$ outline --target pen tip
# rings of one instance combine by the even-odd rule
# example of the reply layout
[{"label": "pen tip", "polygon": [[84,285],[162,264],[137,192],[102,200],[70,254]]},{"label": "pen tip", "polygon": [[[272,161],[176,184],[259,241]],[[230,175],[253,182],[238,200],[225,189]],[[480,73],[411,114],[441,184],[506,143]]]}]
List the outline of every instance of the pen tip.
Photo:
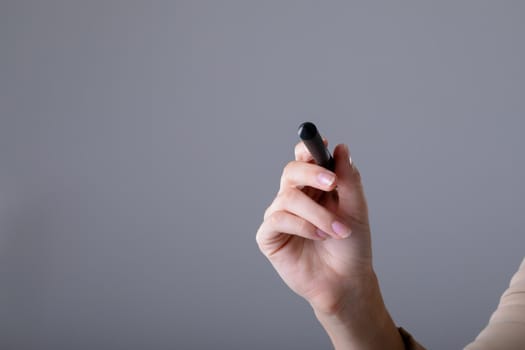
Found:
[{"label": "pen tip", "polygon": [[303,140],[308,140],[314,138],[318,133],[316,126],[311,122],[304,122],[299,126],[298,133],[299,137]]}]

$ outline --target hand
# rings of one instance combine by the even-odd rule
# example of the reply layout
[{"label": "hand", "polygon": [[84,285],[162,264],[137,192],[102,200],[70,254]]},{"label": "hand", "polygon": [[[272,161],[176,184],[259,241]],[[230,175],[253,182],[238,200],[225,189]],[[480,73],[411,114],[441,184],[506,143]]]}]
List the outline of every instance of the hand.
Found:
[{"label": "hand", "polygon": [[[359,172],[351,160],[348,148],[344,145],[339,145],[334,149],[335,173],[314,164],[310,154],[302,142],[295,146],[295,160],[287,164],[282,174],[279,192],[265,213],[264,220],[257,233],[256,239],[261,251],[270,261],[280,276],[292,290],[307,300],[337,347],[348,348],[365,344],[388,338],[390,349],[396,348],[391,341],[400,342],[399,335],[384,306],[372,265],[370,230],[367,205]],[[382,337],[383,330],[387,330],[388,337]]]},{"label": "hand", "polygon": [[296,160],[288,163],[283,172],[279,191],[275,199],[265,213],[264,220],[257,234],[257,241],[261,250],[267,257],[290,288],[310,302],[315,310],[332,314],[342,311],[348,301],[347,297],[353,286],[364,278],[368,278],[372,271],[372,260],[367,206],[358,170],[351,162],[348,150],[345,145],[339,145],[334,149],[335,174],[313,163],[312,157],[302,142],[295,147]]}]

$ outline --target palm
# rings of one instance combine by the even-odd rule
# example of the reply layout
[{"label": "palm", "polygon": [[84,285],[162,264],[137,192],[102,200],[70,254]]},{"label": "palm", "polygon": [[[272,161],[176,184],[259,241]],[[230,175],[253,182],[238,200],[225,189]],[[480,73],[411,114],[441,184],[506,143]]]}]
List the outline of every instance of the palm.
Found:
[{"label": "palm", "polygon": [[363,267],[368,267],[371,261],[369,232],[366,203],[361,195],[356,198],[358,202],[351,203],[345,202],[340,202],[336,190],[328,193],[306,187],[305,193],[330,210],[343,217],[349,218],[354,224],[351,239],[338,240],[332,239],[321,241],[310,240],[299,236],[293,236],[283,235],[283,244],[279,250],[271,259],[272,263],[285,282],[298,294],[304,297],[319,308],[331,308],[336,305],[345,292],[347,285],[345,281],[351,282],[354,277],[362,271]]}]

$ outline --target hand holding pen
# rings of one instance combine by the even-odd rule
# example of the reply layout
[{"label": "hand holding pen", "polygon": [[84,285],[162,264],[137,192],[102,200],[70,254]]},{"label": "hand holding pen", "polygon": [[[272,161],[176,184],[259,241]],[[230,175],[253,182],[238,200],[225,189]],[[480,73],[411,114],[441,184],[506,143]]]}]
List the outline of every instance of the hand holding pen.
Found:
[{"label": "hand holding pen", "polygon": [[402,344],[399,334],[384,305],[373,268],[367,205],[359,173],[356,167],[352,164],[347,146],[340,144],[334,148],[333,159],[313,123],[303,123],[298,131],[302,141],[295,146],[295,159],[285,166],[277,195],[265,212],[263,222],[259,228],[256,238],[261,251],[270,261],[280,276],[291,289],[309,302],[319,320],[328,333],[336,349],[362,348],[379,348],[387,343],[389,349],[396,349],[396,345]]}]

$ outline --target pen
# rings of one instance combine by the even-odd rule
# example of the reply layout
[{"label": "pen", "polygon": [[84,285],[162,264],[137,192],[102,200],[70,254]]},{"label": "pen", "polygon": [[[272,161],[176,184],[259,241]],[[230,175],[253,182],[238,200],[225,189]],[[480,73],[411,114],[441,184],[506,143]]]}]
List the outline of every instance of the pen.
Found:
[{"label": "pen", "polygon": [[312,155],[316,163],[321,166],[329,170],[334,171],[335,167],[335,163],[333,158],[326,146],[324,144],[321,136],[318,131],[317,127],[311,122],[303,122],[299,127],[298,131],[298,135]]}]

